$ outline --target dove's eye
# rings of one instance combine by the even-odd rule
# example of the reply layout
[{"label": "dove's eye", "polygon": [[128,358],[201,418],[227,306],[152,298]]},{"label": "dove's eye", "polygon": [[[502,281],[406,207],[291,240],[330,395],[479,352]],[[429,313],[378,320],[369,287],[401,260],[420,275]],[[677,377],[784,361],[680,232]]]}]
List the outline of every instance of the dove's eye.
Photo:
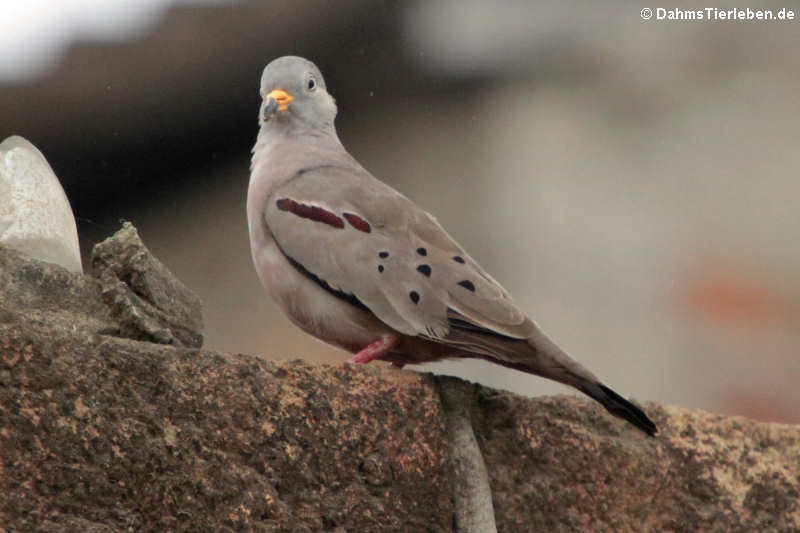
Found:
[{"label": "dove's eye", "polygon": [[317,85],[315,79],[312,77],[308,80],[307,84],[307,88],[310,92],[311,91],[315,90]]}]

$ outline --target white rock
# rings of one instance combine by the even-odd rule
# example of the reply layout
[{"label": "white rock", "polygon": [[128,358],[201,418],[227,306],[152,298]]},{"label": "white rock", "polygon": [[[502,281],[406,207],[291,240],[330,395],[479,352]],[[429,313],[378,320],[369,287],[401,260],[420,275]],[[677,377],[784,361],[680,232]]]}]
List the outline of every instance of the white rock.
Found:
[{"label": "white rock", "polygon": [[0,244],[17,250],[33,258],[57,264],[73,272],[82,272],[82,267],[75,220],[68,200],[54,172],[40,151],[26,139],[12,135],[0,143]]}]

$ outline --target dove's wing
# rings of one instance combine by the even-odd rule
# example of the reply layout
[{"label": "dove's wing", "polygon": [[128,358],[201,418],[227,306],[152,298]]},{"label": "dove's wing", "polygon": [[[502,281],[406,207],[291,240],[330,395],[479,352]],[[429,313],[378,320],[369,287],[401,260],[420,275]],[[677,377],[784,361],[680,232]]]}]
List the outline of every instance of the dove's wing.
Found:
[{"label": "dove's wing", "polygon": [[519,339],[527,338],[535,326],[515,304],[505,289],[480,268],[445,231],[434,218],[395,190],[372,177],[365,169],[353,166],[321,165],[299,171],[297,175],[272,193],[264,210],[264,219],[278,246],[296,267],[331,290],[366,308],[392,328],[407,335],[420,335],[445,343],[452,328],[497,334]]}]

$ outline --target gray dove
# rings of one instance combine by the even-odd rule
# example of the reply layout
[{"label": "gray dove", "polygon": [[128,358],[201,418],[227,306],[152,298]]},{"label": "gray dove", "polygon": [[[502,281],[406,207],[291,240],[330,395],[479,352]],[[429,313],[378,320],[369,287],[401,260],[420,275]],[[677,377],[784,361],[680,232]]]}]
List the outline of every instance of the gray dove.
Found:
[{"label": "gray dove", "polygon": [[398,367],[455,357],[478,358],[570,385],[602,404],[611,414],[626,420],[652,437],[657,427],[642,410],[612,390],[550,340],[514,301],[506,290],[471,258],[434,218],[400,193],[372,176],[342,146],[333,123],[338,109],[317,66],[304,58],[288,56],[273,60],[265,67],[261,80],[260,128],[253,151],[247,202],[247,212],[252,258],[261,283],[291,321],[308,334],[354,354],[348,361],[358,364],[382,359]]}]

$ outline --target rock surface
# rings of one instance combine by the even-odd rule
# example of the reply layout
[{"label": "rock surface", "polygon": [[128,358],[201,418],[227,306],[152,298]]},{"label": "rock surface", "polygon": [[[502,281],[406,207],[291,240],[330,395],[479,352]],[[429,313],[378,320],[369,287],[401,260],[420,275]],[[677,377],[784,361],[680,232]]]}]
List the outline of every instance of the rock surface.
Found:
[{"label": "rock surface", "polygon": [[20,136],[10,136],[0,144],[0,244],[16,249],[30,257],[57,264],[73,272],[82,272],[82,267],[75,220],[70,204],[58,179],[44,156],[33,144]]},{"label": "rock surface", "polygon": [[124,223],[121,230],[95,247],[92,254],[93,276],[72,273],[57,265],[28,259],[17,251],[0,247],[0,322],[9,324],[31,322],[52,328],[54,332],[68,332],[79,337],[100,334],[186,347],[200,347],[202,343],[202,315],[200,299],[168,271],[147,249],[130,223]]},{"label": "rock surface", "polygon": [[661,430],[655,438],[647,438],[580,399],[552,397],[531,400],[482,388],[479,392],[475,432],[480,436],[494,495],[498,531],[719,531],[800,531],[800,426],[760,423],[742,418],[716,415],[696,410],[645,403],[645,408]]},{"label": "rock surface", "polygon": [[95,246],[92,253],[92,267],[94,276],[100,280],[103,298],[111,311],[112,316],[120,324],[120,334],[125,337],[161,343],[193,347],[201,347],[203,340],[202,334],[203,324],[200,299],[168,270],[161,262],[150,253],[141,241],[135,228],[128,221],[116,234]]},{"label": "rock surface", "polygon": [[[447,452],[455,415],[460,426],[471,424],[488,473],[497,531],[797,531],[800,527],[800,427],[768,424],[649,403],[644,406],[661,429],[656,439],[646,437],[587,400],[570,397],[529,399],[449,379],[379,367],[310,366],[301,362],[269,362],[257,357],[204,351],[185,331],[198,332],[199,309],[192,297],[168,304],[154,293],[174,286],[156,261],[139,256],[146,253],[131,226],[95,254],[98,279],[20,257],[18,253],[0,248],[0,531],[286,531],[456,531],[456,510],[464,508]],[[444,386],[449,392],[444,403],[439,396]],[[178,301],[183,290],[171,292]]]},{"label": "rock surface", "polygon": [[441,414],[431,378],[421,375],[307,366],[300,363],[272,363],[250,356],[232,356],[121,339],[60,337],[45,328],[1,326],[0,336],[3,355],[0,440],[3,468],[0,490],[4,494],[0,522],[11,530],[32,531],[46,523],[51,531],[67,531],[75,519],[113,531],[217,531],[222,530],[299,531],[346,530],[350,531],[411,530],[449,531],[451,509]]}]

